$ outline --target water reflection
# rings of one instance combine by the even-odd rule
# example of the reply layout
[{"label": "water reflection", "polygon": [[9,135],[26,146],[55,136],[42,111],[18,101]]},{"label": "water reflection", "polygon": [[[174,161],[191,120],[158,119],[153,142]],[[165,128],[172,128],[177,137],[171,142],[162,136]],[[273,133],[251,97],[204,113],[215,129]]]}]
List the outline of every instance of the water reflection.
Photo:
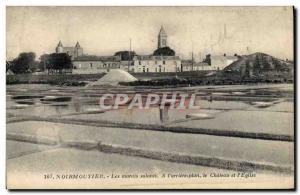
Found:
[{"label": "water reflection", "polygon": [[82,107],[80,103],[78,102],[74,102],[74,104],[73,104],[76,112],[80,112],[81,111],[81,107]]},{"label": "water reflection", "polygon": [[[71,115],[77,112],[78,116],[71,116],[89,120],[104,120],[154,124],[167,124],[172,123],[177,120],[185,119],[186,114],[188,113],[197,112],[186,109],[180,111],[171,109],[167,106],[161,108],[158,106],[154,106],[149,109],[127,109],[126,105],[117,110],[107,111],[104,113],[88,113],[86,112],[100,110],[97,97],[92,95],[101,92],[99,89],[86,91],[81,93],[81,96],[77,94],[71,98],[70,94],[67,96],[57,96],[47,92],[57,92],[52,89],[41,91],[41,94],[34,92],[31,93],[35,95],[25,95],[23,91],[17,94],[14,90],[13,95],[8,93],[7,104],[8,112],[11,114],[30,115],[37,116],[49,116],[55,115],[62,116]],[[207,110],[214,112],[222,110],[250,111],[287,112],[293,113],[293,101],[284,101],[284,98],[278,96],[278,102],[268,97],[269,101],[264,100],[262,95],[279,94],[284,94],[284,93],[266,89],[261,90],[253,89],[233,90],[229,93],[225,92],[228,99],[224,100],[216,98],[224,96],[225,93],[214,92],[218,90],[214,89],[208,91],[194,88],[194,91],[205,94],[205,96],[200,96],[196,100],[195,104],[200,106],[200,111],[207,112]],[[243,99],[238,101],[237,96],[243,95],[243,93],[250,94],[252,93],[251,97],[256,98],[255,100]],[[236,117],[233,122],[242,120],[240,116]],[[178,93],[186,91],[178,89]],[[60,89],[61,94],[66,89]],[[41,101],[41,98],[48,101]],[[267,116],[267,114],[263,114],[263,116]],[[50,101],[54,99],[55,96],[55,101]],[[48,97],[52,95],[53,98]],[[163,89],[159,92],[162,93]]]},{"label": "water reflection", "polygon": [[163,124],[168,123],[169,121],[169,116],[168,114],[169,110],[169,106],[164,106],[164,108],[160,108],[159,106],[159,110],[160,122]]},{"label": "water reflection", "polygon": [[58,105],[54,106],[54,108],[57,114],[59,115],[63,114],[66,109],[69,109],[67,107],[70,105],[64,104],[62,105]]}]

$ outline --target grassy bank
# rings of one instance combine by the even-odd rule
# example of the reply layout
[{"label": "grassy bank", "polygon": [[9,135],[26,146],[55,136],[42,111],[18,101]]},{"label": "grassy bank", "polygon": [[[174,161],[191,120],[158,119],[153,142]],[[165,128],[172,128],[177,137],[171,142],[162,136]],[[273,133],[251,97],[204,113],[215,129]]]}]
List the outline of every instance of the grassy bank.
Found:
[{"label": "grassy bank", "polygon": [[92,81],[96,81],[104,75],[104,73],[102,74],[75,74],[55,75],[36,75],[28,74],[8,75],[6,77],[6,83],[7,85],[16,84],[42,84],[63,85],[84,85],[84,82]]},{"label": "grassy bank", "polygon": [[[224,75],[219,72],[218,71],[215,75],[207,76],[207,71],[195,71],[195,72],[161,73],[132,73],[132,75],[136,77],[138,81],[126,83],[127,82],[121,82],[120,85],[131,86],[172,86],[176,87],[181,86],[187,86],[210,85],[228,85],[239,84],[274,83],[293,83],[293,78],[285,77],[279,77],[271,76],[264,78],[243,78],[236,74]],[[84,86],[87,82],[95,81],[99,79],[105,75],[105,72],[100,74],[76,74],[54,75],[34,75],[30,74],[8,75],[6,77],[6,85],[17,84],[47,84],[65,86]]]},{"label": "grassy bank", "polygon": [[293,83],[293,81],[291,80],[275,79],[234,79],[230,78],[208,77],[203,77],[201,78],[176,78],[160,79],[144,80],[140,80],[132,82],[123,82],[119,83],[122,85],[129,86],[174,86],[178,87],[185,86],[197,86],[206,85],[204,86],[211,85],[239,85],[248,84],[269,83]]}]

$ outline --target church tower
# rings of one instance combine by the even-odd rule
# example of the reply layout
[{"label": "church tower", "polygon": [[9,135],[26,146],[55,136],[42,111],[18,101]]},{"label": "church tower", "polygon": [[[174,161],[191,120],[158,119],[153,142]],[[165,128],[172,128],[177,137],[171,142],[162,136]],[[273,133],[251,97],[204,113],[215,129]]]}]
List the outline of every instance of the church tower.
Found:
[{"label": "church tower", "polygon": [[83,47],[82,49],[78,41],[77,42],[74,49],[74,57],[76,58],[83,55]]},{"label": "church tower", "polygon": [[81,48],[79,43],[78,40],[75,46],[75,48]]},{"label": "church tower", "polygon": [[63,46],[60,40],[56,48],[56,53],[63,53]]},{"label": "church tower", "polygon": [[167,46],[167,35],[163,27],[162,25],[158,35],[158,48],[168,47]]}]

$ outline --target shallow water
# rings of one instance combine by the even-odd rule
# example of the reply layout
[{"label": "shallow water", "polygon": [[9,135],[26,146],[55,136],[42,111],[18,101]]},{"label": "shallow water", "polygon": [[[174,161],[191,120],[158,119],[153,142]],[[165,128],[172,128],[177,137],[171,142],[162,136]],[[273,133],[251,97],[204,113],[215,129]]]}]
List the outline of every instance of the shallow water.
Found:
[{"label": "shallow water", "polygon": [[[45,85],[15,85],[7,87],[7,113],[10,115],[25,115],[46,117],[49,116],[59,116],[69,118],[77,118],[87,120],[101,120],[136,123],[143,124],[161,124],[175,126],[212,129],[270,133],[289,135],[293,135],[293,116],[294,112],[293,103],[293,85],[289,84],[280,84],[278,85],[261,85],[239,86],[206,86],[185,88],[153,89],[150,88],[144,89],[140,87],[136,89],[129,87],[119,87],[111,88],[93,87],[89,88],[83,87],[60,87]],[[149,109],[129,109],[125,106],[117,110],[110,110],[103,113],[91,114],[86,113],[100,110],[98,103],[101,95],[107,92],[112,93],[129,93],[131,94],[139,92],[145,94],[152,91],[158,93],[184,93],[189,92],[198,94],[195,104],[201,107],[200,109],[194,110],[185,109],[181,110],[172,110],[167,107],[160,109],[154,106]],[[192,113],[204,113],[213,114],[214,119],[190,120],[186,119],[186,115]],[[254,102],[262,102],[262,97],[264,101],[275,101],[280,102],[264,108],[255,107]],[[52,101],[49,99],[46,101],[41,101],[48,96],[54,96],[62,99],[65,101]],[[252,101],[236,98],[250,96],[255,99]],[[213,100],[225,96],[227,101],[221,100]],[[207,100],[206,96],[214,96],[211,100]]]}]

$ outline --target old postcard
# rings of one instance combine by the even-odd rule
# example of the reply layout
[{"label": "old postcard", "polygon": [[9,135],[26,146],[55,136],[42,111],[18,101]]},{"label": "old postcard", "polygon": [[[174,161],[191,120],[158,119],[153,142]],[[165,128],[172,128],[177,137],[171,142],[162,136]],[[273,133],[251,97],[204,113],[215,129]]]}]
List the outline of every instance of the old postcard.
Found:
[{"label": "old postcard", "polygon": [[294,189],[295,152],[294,120],[294,7],[104,7],[6,6],[6,181],[8,189]]}]

